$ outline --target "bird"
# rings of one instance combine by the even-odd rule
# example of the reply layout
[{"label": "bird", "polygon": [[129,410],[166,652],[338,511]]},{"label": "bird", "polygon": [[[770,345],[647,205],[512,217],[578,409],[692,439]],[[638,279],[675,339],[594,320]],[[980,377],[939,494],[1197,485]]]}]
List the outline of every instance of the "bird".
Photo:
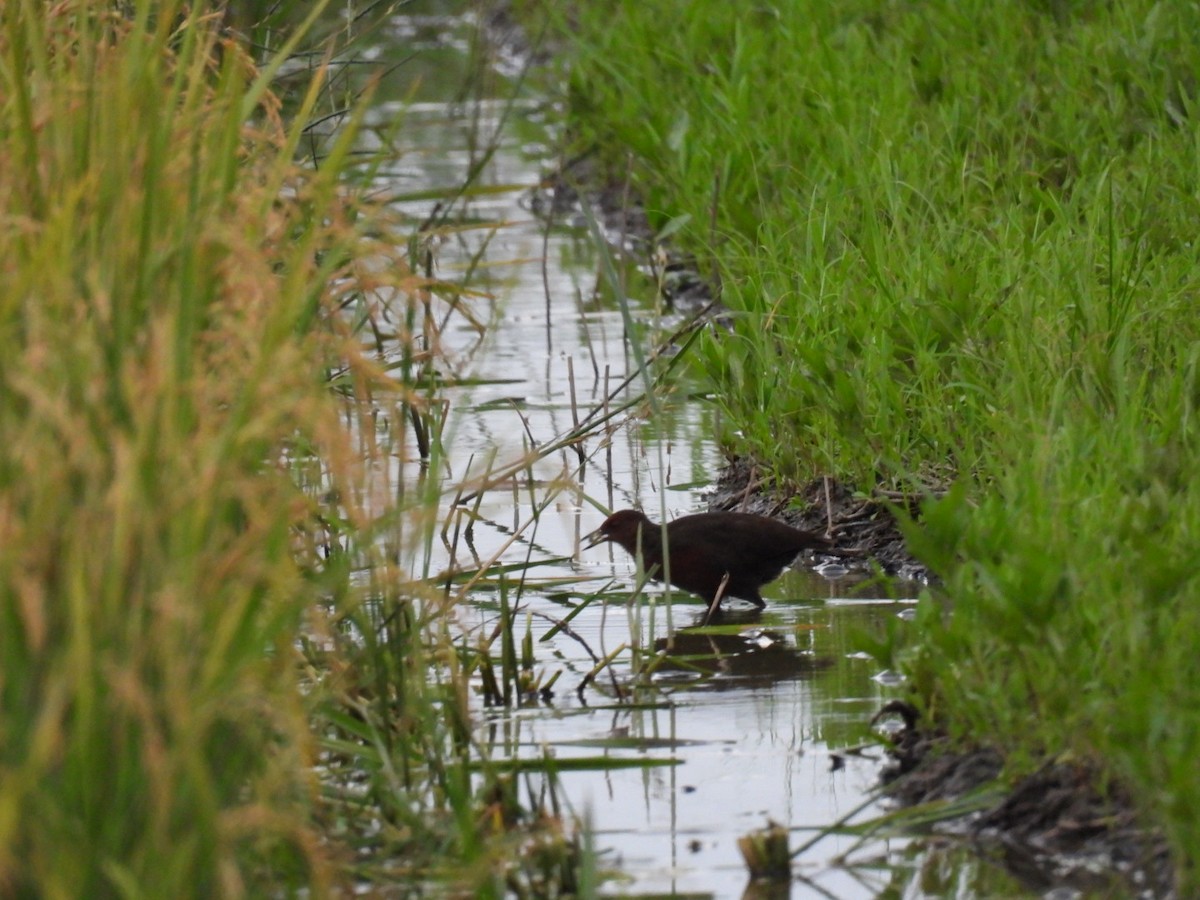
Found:
[{"label": "bird", "polygon": [[583,539],[588,548],[607,541],[617,544],[636,557],[640,553],[645,568],[655,580],[661,581],[668,575],[670,585],[702,596],[712,606],[716,600],[732,597],[748,601],[761,609],[766,605],[759,592],[762,586],[776,579],[803,550],[829,547],[831,542],[819,535],[798,529],[771,518],[747,513],[715,512],[686,515],[666,525],[666,548],[669,559],[669,573],[665,572],[663,529],[639,510],[625,509],[613,513],[598,528]]}]

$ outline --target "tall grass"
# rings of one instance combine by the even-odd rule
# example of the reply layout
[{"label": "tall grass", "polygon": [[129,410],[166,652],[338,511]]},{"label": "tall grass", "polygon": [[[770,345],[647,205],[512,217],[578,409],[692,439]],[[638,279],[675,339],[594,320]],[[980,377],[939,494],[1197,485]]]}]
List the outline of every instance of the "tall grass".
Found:
[{"label": "tall grass", "polygon": [[320,630],[317,601],[348,594],[349,570],[328,552],[331,522],[365,524],[359,467],[327,371],[348,364],[361,386],[375,377],[332,312],[356,256],[374,252],[359,236],[355,207],[338,182],[354,129],[328,148],[319,171],[296,164],[296,144],[321,82],[301,94],[293,125],[283,123],[268,83],[281,54],[260,71],[202,4],[74,2],[8,3],[0,16],[0,435],[0,891],[9,897],[234,896],[302,887],[324,894],[336,874],[334,851],[314,825],[316,747],[297,652],[299,636]]},{"label": "tall grass", "polygon": [[[447,626],[449,601],[400,565],[432,534],[441,485],[434,477],[407,488],[407,462],[438,470],[444,414],[434,395],[439,323],[464,304],[456,286],[412,275],[406,240],[384,209],[355,194],[372,164],[353,153],[362,104],[345,78],[334,93],[319,66],[301,82],[289,66],[287,108],[270,88],[326,4],[304,5],[304,20],[268,31],[272,50],[255,64],[228,16],[171,0],[152,4],[70,0],[55,4],[10,2],[0,14],[0,628],[0,894],[47,897],[195,897],[329,893],[376,879],[412,884],[442,880],[481,897],[585,889],[594,881],[555,794],[552,772],[506,779],[472,738],[467,699],[470,659]],[[308,123],[333,112],[340,127],[322,138]],[[247,5],[239,28],[266,33]],[[336,33],[346,41],[365,19],[357,14]]]},{"label": "tall grass", "polygon": [[937,720],[1012,750],[1014,762],[1063,751],[1097,761],[1126,783],[1176,843],[1183,877],[1194,879],[1200,844],[1193,809],[1200,800],[1196,609],[1200,609],[1200,485],[1194,475],[1200,383],[1196,169],[1200,13],[1194,5],[1133,1],[1113,4],[816,2],[744,6],[658,2],[580,6],[564,30],[574,42],[569,79],[573,130],[584,141],[635,149],[638,181],[657,224],[691,222],[676,236],[719,264],[724,298],[737,320],[734,335],[715,332],[703,349],[703,365],[727,415],[730,449],[755,456],[785,483],[831,474],[870,492],[879,486],[951,490],[908,529],[911,545],[946,580],[953,610],[928,601],[919,624],[926,642],[908,670]]}]

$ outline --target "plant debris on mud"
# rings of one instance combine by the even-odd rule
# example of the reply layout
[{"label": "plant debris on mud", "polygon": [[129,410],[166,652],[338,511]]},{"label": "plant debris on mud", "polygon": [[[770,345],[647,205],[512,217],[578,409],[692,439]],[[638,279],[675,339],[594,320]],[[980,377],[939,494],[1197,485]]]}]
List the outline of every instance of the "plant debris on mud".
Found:
[{"label": "plant debris on mud", "polygon": [[816,479],[796,494],[763,491],[764,483],[754,463],[746,459],[734,459],[723,470],[709,504],[712,510],[736,510],[779,518],[798,528],[828,535],[834,543],[834,553],[849,568],[869,569],[876,567],[889,576],[926,583],[930,572],[908,552],[889,505],[901,504],[911,509],[911,501],[898,495],[867,497],[834,480]]},{"label": "plant debris on mud", "polygon": [[[1116,784],[1101,791],[1099,774],[1084,762],[1051,760],[1034,772],[1017,780],[996,804],[943,826],[978,843],[984,852],[997,851],[1005,868],[1038,891],[1065,885],[1082,890],[1110,893],[1118,887],[1142,898],[1176,898],[1170,850],[1162,834],[1140,822],[1133,799]],[[1003,772],[1004,756],[989,746],[962,750],[945,735],[919,729],[915,710],[900,700],[886,705],[880,714],[897,713],[905,719],[905,728],[897,734],[891,752],[894,763],[882,772],[888,795],[906,807],[956,799],[996,781]]]}]

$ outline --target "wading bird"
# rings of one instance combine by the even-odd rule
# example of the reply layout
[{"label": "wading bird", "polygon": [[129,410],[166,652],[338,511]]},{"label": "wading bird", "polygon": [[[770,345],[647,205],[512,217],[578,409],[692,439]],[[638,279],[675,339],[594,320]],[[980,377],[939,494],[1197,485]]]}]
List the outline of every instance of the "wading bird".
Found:
[{"label": "wading bird", "polygon": [[831,543],[819,535],[794,528],[771,518],[744,513],[718,512],[687,515],[666,525],[666,544],[669,566],[665,565],[663,530],[640,511],[627,509],[614,513],[595,531],[583,538],[589,548],[603,542],[614,542],[636,557],[640,552],[645,570],[656,580],[667,578],[672,586],[700,595],[711,605],[719,598],[734,597],[748,601],[760,608],[765,606],[759,588],[776,579],[802,550],[828,548]]}]

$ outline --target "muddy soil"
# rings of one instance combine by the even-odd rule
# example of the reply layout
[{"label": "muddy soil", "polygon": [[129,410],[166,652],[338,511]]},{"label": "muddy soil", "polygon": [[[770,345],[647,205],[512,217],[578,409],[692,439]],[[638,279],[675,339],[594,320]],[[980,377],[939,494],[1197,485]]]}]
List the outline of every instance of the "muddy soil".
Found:
[{"label": "muddy soil", "polygon": [[744,511],[781,519],[797,527],[830,536],[835,548],[828,556],[852,571],[881,571],[891,577],[924,583],[930,580],[929,570],[910,555],[891,511],[897,505],[915,513],[917,502],[898,496],[867,497],[832,479],[816,479],[798,492],[786,493],[769,490],[757,466],[747,459],[729,460],[719,477],[717,489],[710,499],[710,509]]},{"label": "muddy soil", "polygon": [[[984,855],[994,856],[1034,890],[1046,892],[1059,887],[1104,897],[1174,898],[1180,896],[1174,885],[1174,868],[1169,847],[1162,834],[1140,822],[1133,799],[1116,784],[1100,790],[1101,774],[1082,762],[1050,761],[1037,771],[1013,783],[998,802],[981,811],[942,825],[941,829],[971,839]],[[906,725],[896,736],[892,764],[881,773],[889,794],[904,806],[955,800],[1001,777],[1004,761],[1000,753],[986,747],[964,750],[944,736],[918,727],[916,711],[900,700],[886,706],[880,715],[898,714]]]}]

